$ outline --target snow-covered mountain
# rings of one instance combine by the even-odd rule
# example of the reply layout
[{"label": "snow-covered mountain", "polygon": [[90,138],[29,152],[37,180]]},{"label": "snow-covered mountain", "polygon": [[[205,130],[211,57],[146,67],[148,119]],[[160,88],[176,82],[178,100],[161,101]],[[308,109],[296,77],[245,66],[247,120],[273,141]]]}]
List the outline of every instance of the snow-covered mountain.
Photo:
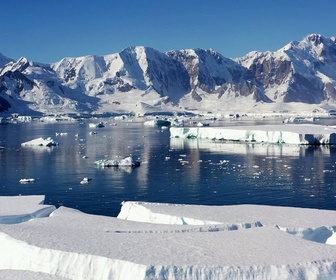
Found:
[{"label": "snow-covered mountain", "polygon": [[102,56],[89,56],[63,59],[50,65],[28,61],[25,57],[15,61],[0,54],[0,112],[15,112],[32,114],[43,113],[123,113],[132,112],[142,114],[148,112],[195,110],[220,112],[247,111],[264,106],[269,106],[285,108],[294,101],[319,106],[336,106],[336,37],[327,38],[313,33],[299,42],[294,41],[275,52],[252,52],[241,58],[233,59],[226,58],[214,50],[190,49],[172,51],[165,53],[146,47],[129,47],[118,53]]},{"label": "snow-covered mountain", "polygon": [[294,41],[279,50],[275,52],[251,52],[244,57],[236,60],[242,65],[249,69],[260,83],[262,83],[266,95],[274,102],[300,102],[312,104],[319,104],[326,101],[330,101],[334,102],[336,99],[336,37],[327,38],[317,34],[313,34],[308,36],[299,42]]}]

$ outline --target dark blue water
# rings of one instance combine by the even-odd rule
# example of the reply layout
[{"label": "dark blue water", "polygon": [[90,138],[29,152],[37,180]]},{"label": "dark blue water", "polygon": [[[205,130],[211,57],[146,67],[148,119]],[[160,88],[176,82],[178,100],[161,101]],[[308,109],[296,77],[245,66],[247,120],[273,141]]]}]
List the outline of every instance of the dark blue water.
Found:
[{"label": "dark blue water", "polygon": [[[226,143],[203,140],[192,140],[170,139],[169,131],[143,126],[142,122],[121,121],[114,126],[115,121],[104,119],[107,123],[104,128],[90,129],[87,123],[82,122],[66,123],[32,123],[0,125],[0,154],[0,196],[38,194],[46,196],[45,204],[62,205],[80,210],[87,213],[116,216],[120,209],[120,203],[125,200],[191,204],[220,205],[245,204],[257,204],[316,208],[336,210],[336,147],[308,147],[255,144],[244,144]],[[101,159],[123,158],[131,155],[142,162],[139,168],[96,168],[93,161]],[[56,147],[21,147],[21,143],[39,137],[51,137],[60,144]],[[28,184],[19,184],[20,178],[35,178],[37,182]],[[80,181],[85,177],[89,177],[93,179],[88,185],[81,185]],[[67,136],[55,136],[56,132],[67,132]],[[96,135],[90,135],[90,131],[97,131]]]}]

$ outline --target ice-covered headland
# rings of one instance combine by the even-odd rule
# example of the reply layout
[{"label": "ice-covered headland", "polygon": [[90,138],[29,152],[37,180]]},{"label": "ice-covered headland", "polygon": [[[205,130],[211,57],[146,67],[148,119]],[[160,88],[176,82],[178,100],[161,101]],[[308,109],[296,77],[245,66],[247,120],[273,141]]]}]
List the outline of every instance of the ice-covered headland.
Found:
[{"label": "ice-covered headland", "polygon": [[124,202],[117,218],[85,214],[77,210],[61,207],[57,209],[53,206],[40,204],[44,196],[20,196],[16,197],[0,197],[0,279],[179,279],[333,279],[336,275],[336,211],[296,208],[248,205],[226,206],[203,206],[162,204],[139,202]]},{"label": "ice-covered headland", "polygon": [[326,126],[310,124],[285,124],[281,125],[271,125],[249,126],[219,127],[170,127],[170,133],[172,138],[194,138],[218,140],[245,142],[267,143],[282,144],[311,145],[329,145],[336,144],[336,126]]}]

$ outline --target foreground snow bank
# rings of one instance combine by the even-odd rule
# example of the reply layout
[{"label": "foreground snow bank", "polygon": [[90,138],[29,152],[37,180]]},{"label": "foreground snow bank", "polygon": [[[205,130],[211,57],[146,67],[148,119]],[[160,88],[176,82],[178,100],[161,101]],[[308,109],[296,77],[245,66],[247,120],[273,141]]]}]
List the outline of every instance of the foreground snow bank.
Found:
[{"label": "foreground snow bank", "polygon": [[295,124],[287,124],[285,125],[274,125],[272,126],[268,125],[252,126],[220,127],[170,127],[170,133],[172,138],[197,138],[219,140],[267,143],[290,144],[318,145],[325,144],[336,144],[336,127],[315,125]]},{"label": "foreground snow bank", "polygon": [[57,207],[50,205],[43,205],[44,200],[44,196],[18,196],[16,197],[0,197],[0,224],[13,224],[25,222],[30,220],[34,218],[48,217]]},{"label": "foreground snow bank", "polygon": [[[9,225],[0,225],[0,274],[5,280],[27,271],[27,277],[33,275],[35,279],[50,279],[42,277],[49,274],[52,279],[276,279],[326,279],[336,276],[336,263],[335,246],[325,244],[335,233],[336,211],[248,205],[228,206],[202,206],[161,204],[138,202],[124,202],[118,218],[91,215],[63,207],[56,210],[48,217],[41,219],[33,219],[28,222]],[[326,239],[326,232],[315,230],[315,234],[307,234],[309,229],[313,230],[328,227],[330,237]],[[27,196],[27,213],[34,211],[31,198]],[[18,203],[25,205],[24,197],[16,198]],[[3,213],[11,215],[8,203]],[[16,203],[12,203],[13,211],[17,213]],[[40,208],[40,204],[34,206]]]}]

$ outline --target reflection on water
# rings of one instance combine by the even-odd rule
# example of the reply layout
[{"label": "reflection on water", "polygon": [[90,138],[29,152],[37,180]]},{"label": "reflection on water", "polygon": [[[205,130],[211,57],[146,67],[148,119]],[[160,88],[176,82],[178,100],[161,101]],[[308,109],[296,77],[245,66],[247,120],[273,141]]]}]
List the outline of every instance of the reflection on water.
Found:
[{"label": "reflection on water", "polygon": [[[217,205],[238,204],[242,203],[255,204],[282,205],[331,209],[336,210],[336,204],[335,147],[317,147],[261,144],[244,144],[192,139],[170,139],[168,130],[146,127],[141,122],[119,121],[116,126],[109,125],[108,120],[103,120],[107,122],[104,128],[94,130],[97,134],[93,134],[87,123],[64,123],[48,124],[34,123],[0,126],[0,145],[6,148],[0,150],[0,195],[17,195],[42,194],[46,195],[46,203],[58,206],[63,205],[90,213],[116,216],[120,209],[120,203],[124,200],[136,200],[160,202]],[[141,166],[137,168],[96,168],[94,161],[104,159],[124,158],[130,155],[141,162]],[[53,137],[60,145],[55,147],[20,147],[21,143],[39,137]],[[37,182],[23,185],[18,182],[22,178],[35,178]],[[93,178],[89,184],[83,185],[79,182],[85,177]],[[68,134],[60,137],[56,132],[63,132]]]},{"label": "reflection on water", "polygon": [[282,145],[276,144],[256,143],[241,143],[224,141],[216,140],[216,141],[204,139],[192,139],[174,138],[170,138],[170,147],[174,149],[199,149],[206,150],[210,152],[226,153],[233,154],[242,154],[240,155],[252,154],[264,156],[301,156],[307,153],[317,153],[322,154],[329,155],[333,149],[333,147],[325,146],[316,146],[316,147],[300,145]]}]

